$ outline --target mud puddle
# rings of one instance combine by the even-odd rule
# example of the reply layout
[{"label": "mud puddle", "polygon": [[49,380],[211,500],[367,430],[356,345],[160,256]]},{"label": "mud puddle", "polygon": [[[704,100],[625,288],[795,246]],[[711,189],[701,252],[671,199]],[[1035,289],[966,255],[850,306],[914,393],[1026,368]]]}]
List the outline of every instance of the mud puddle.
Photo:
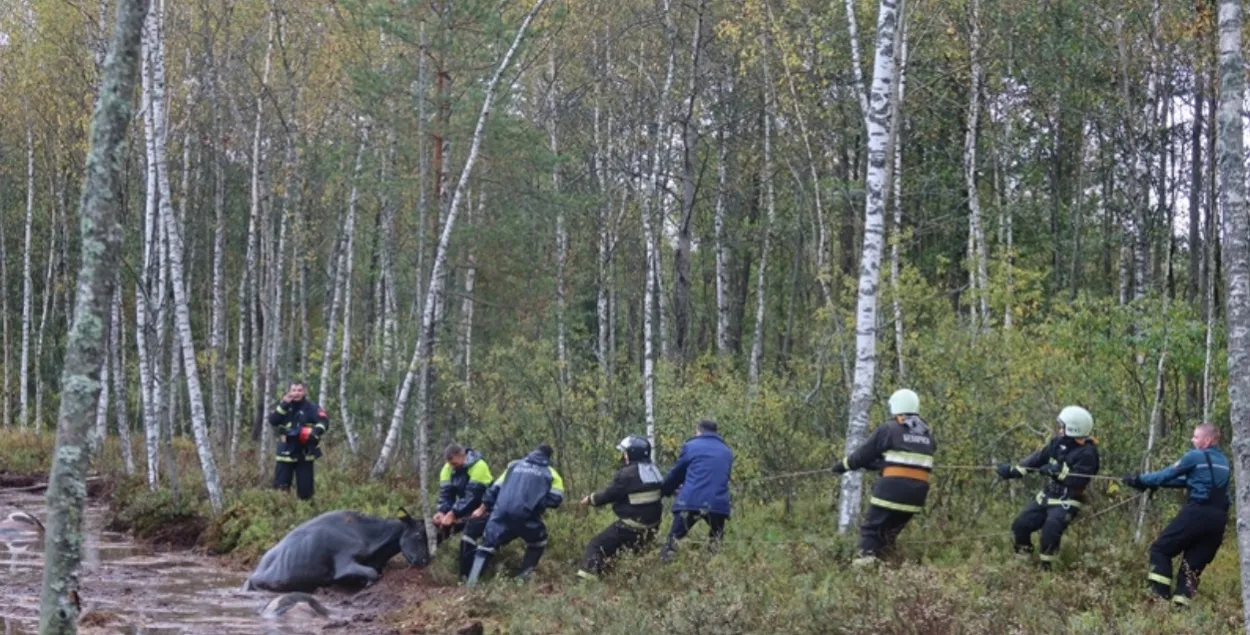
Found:
[{"label": "mud puddle", "polygon": [[[262,618],[258,612],[277,594],[240,590],[247,573],[221,567],[215,560],[189,552],[158,552],[123,535],[103,530],[105,509],[90,501],[85,517],[87,535],[80,574],[81,632],[141,635],[218,635],[257,634],[290,635],[325,632],[388,633],[375,619],[394,603],[378,585],[353,596],[333,591],[316,594],[330,613],[329,619],[293,611],[277,619]],[[0,635],[25,635],[37,633],[43,569],[43,539],[37,532],[0,530]],[[0,522],[17,510],[44,519],[44,492],[0,490]]]}]

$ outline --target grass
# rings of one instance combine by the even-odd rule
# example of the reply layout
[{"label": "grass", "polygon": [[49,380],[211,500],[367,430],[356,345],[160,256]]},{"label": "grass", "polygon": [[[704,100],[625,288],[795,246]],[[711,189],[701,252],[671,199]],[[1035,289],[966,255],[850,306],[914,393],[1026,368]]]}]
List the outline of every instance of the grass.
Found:
[{"label": "grass", "polygon": [[[1205,572],[1196,605],[1184,612],[1148,600],[1146,581],[1148,543],[1178,509],[1179,497],[1159,494],[1151,507],[1143,543],[1131,540],[1136,504],[1124,505],[1094,519],[1089,516],[1129,496],[1125,492],[1100,491],[1096,505],[1066,533],[1058,569],[1047,573],[1012,558],[1007,530],[1015,513],[1026,504],[1036,482],[1002,488],[988,476],[939,487],[928,511],[902,532],[899,560],[876,571],[859,571],[849,567],[856,537],[836,535],[833,478],[815,477],[780,499],[782,489],[739,496],[724,545],[713,554],[697,543],[704,526],[699,527],[671,566],[658,563],[658,544],[639,556],[625,559],[600,582],[581,582],[575,575],[587,540],[612,521],[610,511],[580,508],[572,496],[567,507],[547,514],[551,544],[533,583],[519,586],[497,575],[473,592],[456,586],[454,542],[441,549],[426,579],[445,587],[385,618],[404,633],[450,633],[479,620],[490,634],[551,634],[636,635],[641,632],[712,635],[755,634],[853,635],[1050,633],[1109,634],[1240,633],[1243,629],[1238,562],[1233,524],[1215,561]],[[151,539],[170,526],[198,527],[195,542],[212,553],[228,554],[233,563],[246,567],[295,525],[325,510],[347,508],[386,516],[401,504],[416,513],[418,499],[413,479],[366,480],[366,470],[319,465],[316,497],[310,504],[264,487],[267,477],[246,457],[239,465],[250,467],[226,479],[227,503],[224,514],[211,519],[196,473],[182,474],[180,498],[167,491],[150,492],[142,479],[123,480],[110,501],[115,522]],[[45,472],[52,444],[36,436],[0,434],[0,470]],[[515,543],[502,551],[495,570],[506,573],[518,566],[523,545]],[[118,474],[116,447],[106,447],[97,471]],[[181,465],[195,465],[194,448],[180,442],[175,449]]]}]

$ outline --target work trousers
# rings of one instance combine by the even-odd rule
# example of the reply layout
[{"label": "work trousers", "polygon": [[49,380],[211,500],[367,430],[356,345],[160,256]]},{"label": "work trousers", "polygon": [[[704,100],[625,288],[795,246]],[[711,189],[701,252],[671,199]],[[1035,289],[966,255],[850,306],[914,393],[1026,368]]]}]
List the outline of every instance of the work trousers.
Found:
[{"label": "work trousers", "polygon": [[871,504],[860,528],[860,537],[858,549],[861,556],[871,556],[876,557],[884,554],[892,549],[900,533],[914,515],[913,513],[890,509]]},{"label": "work trousers", "polygon": [[[1195,596],[1201,574],[1205,568],[1214,558],[1223,540],[1227,521],[1227,509],[1222,505],[1205,505],[1198,503],[1189,503],[1182,508],[1180,512],[1168,525],[1150,547],[1150,569],[1149,578],[1152,589],[1158,596],[1185,605]],[[1182,556],[1180,574],[1173,580],[1172,560],[1178,555]]]},{"label": "work trousers", "polygon": [[601,574],[610,560],[623,551],[636,551],[654,540],[657,528],[630,527],[619,521],[608,527],[593,538],[587,546],[583,560],[582,571],[595,575]]},{"label": "work trousers", "polygon": [[1035,500],[1016,517],[1011,526],[1014,539],[1014,548],[1017,553],[1033,553],[1032,533],[1041,530],[1039,559],[1044,563],[1051,563],[1058,559],[1062,535],[1070,524],[1074,521],[1079,510],[1076,506],[1050,505]]},{"label": "work trousers", "polygon": [[285,491],[289,489],[293,479],[296,485],[297,495],[300,500],[310,500],[314,493],[314,461],[308,460],[301,460],[296,462],[277,461],[275,470],[274,488]]}]

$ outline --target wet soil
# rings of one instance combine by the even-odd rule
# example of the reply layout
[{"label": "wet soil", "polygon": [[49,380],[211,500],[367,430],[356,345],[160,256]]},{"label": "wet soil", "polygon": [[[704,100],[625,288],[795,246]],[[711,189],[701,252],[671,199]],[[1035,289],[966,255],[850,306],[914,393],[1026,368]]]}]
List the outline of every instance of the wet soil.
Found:
[{"label": "wet soil", "polygon": [[[329,619],[292,611],[277,619],[262,618],[259,611],[278,594],[240,589],[249,572],[189,550],[158,550],[149,544],[139,544],[126,535],[104,529],[105,507],[97,500],[91,500],[85,513],[87,535],[80,574],[81,633],[119,633],[135,635],[201,635],[339,633],[378,635],[414,632],[410,626],[397,629],[390,621],[389,615],[422,602],[429,597],[455,591],[437,586],[425,572],[392,564],[378,584],[357,592],[324,589],[314,594],[330,613]],[[43,540],[39,533],[5,529],[0,524],[0,635],[27,635],[37,632],[43,565]],[[37,486],[41,479],[0,474],[0,521],[19,510],[44,519],[44,493]]]}]

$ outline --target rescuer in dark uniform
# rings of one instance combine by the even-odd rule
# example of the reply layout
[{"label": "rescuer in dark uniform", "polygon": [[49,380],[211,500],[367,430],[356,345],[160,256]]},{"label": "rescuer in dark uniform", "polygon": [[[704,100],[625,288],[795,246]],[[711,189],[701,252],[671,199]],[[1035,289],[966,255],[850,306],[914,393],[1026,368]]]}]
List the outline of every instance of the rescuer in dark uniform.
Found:
[{"label": "rescuer in dark uniform", "polygon": [[595,506],[612,505],[618,520],[593,538],[587,546],[582,567],[578,572],[579,577],[595,579],[603,572],[608,562],[620,551],[637,549],[654,540],[663,515],[661,486],[664,479],[651,460],[652,445],[646,437],[632,435],[621,440],[616,447],[622,454],[623,467],[618,470],[612,482],[605,488],[582,499],[581,504]]},{"label": "rescuer in dark uniform", "polygon": [[315,403],[307,399],[305,385],[301,382],[293,382],[275,409],[268,417],[269,423],[276,428],[279,436],[276,457],[274,488],[288,491],[293,479],[296,484],[298,499],[310,500],[314,493],[314,461],[323,455],[318,443],[326,431],[329,423],[326,412]]},{"label": "rescuer in dark uniform", "polygon": [[517,579],[527,579],[539,562],[547,546],[548,532],[541,518],[547,509],[559,507],[564,500],[563,479],[550,462],[554,450],[548,445],[542,444],[523,459],[512,461],[498,479],[487,491],[480,506],[471,516],[480,518],[490,514],[483,537],[478,546],[467,583],[470,587],[475,586],[483,568],[498,549],[517,538],[524,540],[527,544]]},{"label": "rescuer in dark uniform", "polygon": [[432,519],[434,526],[438,528],[438,542],[446,540],[458,531],[462,532],[460,545],[459,568],[461,577],[467,577],[470,573],[478,542],[484,531],[487,519],[470,517],[479,506],[493,479],[489,466],[476,450],[452,443],[444,451],[445,462],[440,475],[440,486],[437,512]]},{"label": "rescuer in dark uniform", "polygon": [[[1230,468],[1228,460],[1218,447],[1219,430],[1211,424],[1201,424],[1194,429],[1192,440],[1193,448],[1174,464],[1162,470],[1145,474],[1128,474],[1123,479],[1124,483],[1136,489],[1183,487],[1189,489],[1187,502],[1150,547],[1150,585],[1156,595],[1179,606],[1188,606],[1194,598],[1202,571],[1214,558],[1223,540],[1228,517]],[[1172,559],[1183,553],[1180,571],[1173,592]]]},{"label": "rescuer in dark uniform", "polygon": [[913,515],[922,511],[927,497],[936,446],[929,425],[919,417],[919,398],[915,392],[904,389],[896,392],[889,399],[890,412],[894,420],[877,428],[864,443],[834,467],[833,471],[839,474],[860,469],[882,469],[881,476],[874,486],[869,509],[860,529],[859,555],[853,562],[854,566],[860,567],[877,563],[880,555],[892,548],[897,537]]},{"label": "rescuer in dark uniform", "polygon": [[1016,465],[1002,464],[997,467],[997,474],[1003,479],[1021,478],[1029,471],[1036,471],[1047,478],[1042,490],[1038,493],[1034,501],[1019,514],[1012,524],[1015,552],[1025,558],[1034,552],[1031,533],[1041,530],[1039,559],[1043,569],[1049,569],[1058,558],[1062,535],[1076,517],[1086,500],[1085,489],[1091,480],[1088,476],[1097,474],[1101,465],[1096,440],[1091,435],[1093,420],[1087,409],[1076,406],[1069,406],[1062,409],[1056,420],[1062,430],[1046,446],[1030,455]]}]

